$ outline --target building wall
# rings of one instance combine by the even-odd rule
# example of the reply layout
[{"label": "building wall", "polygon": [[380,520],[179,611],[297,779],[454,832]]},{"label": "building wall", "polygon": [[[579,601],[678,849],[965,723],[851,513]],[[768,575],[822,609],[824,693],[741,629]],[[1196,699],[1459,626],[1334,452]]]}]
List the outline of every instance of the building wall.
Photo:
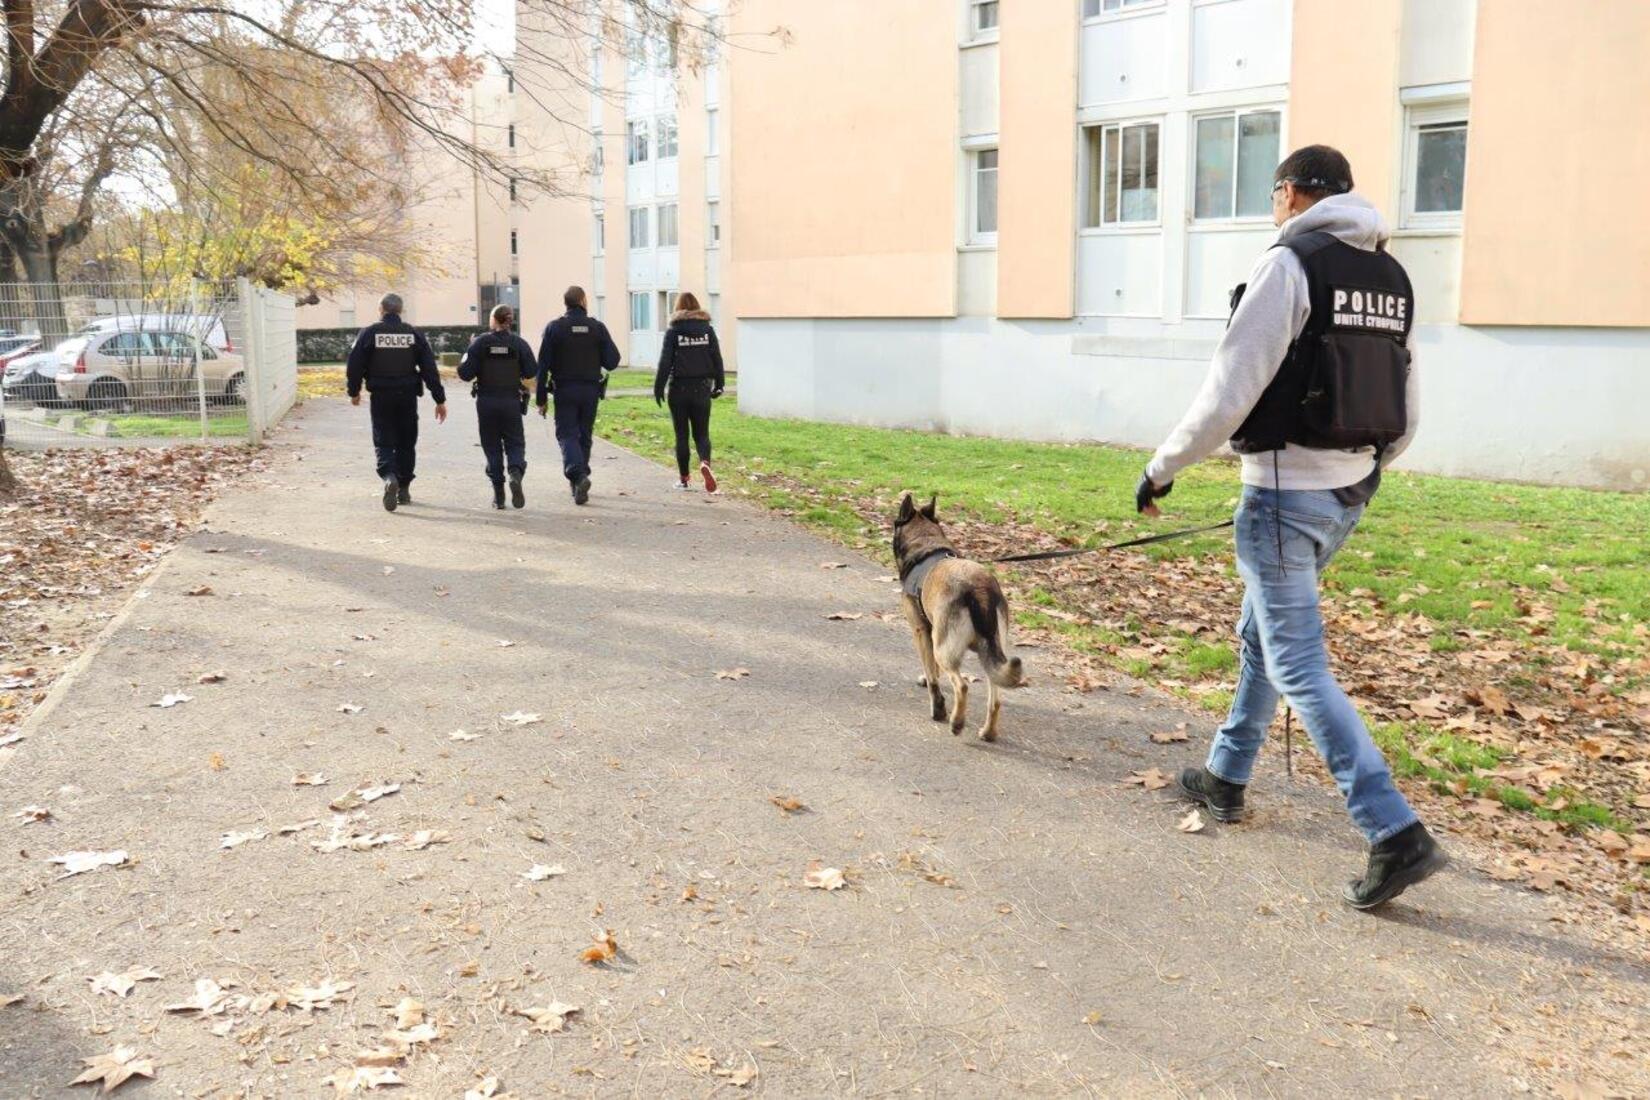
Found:
[{"label": "building wall", "polygon": [[[1389,216],[1395,253],[1416,285],[1421,431],[1404,465],[1441,473],[1633,488],[1650,476],[1650,440],[1632,411],[1650,406],[1649,251],[1636,221],[1582,180],[1597,148],[1620,149],[1646,89],[1631,52],[1647,38],[1645,8],[1597,0],[1559,18],[1516,0],[1173,0],[1080,18],[1074,3],[1001,4],[1001,27],[977,36],[966,23],[969,5],[903,4],[862,50],[844,51],[818,7],[800,0],[752,0],[749,27],[782,25],[794,32],[779,56],[735,56],[736,129],[744,143],[731,195],[739,236],[735,269],[758,285],[741,325],[741,408],[749,412],[988,435],[1155,446],[1186,408],[1224,327],[1228,293],[1276,236],[1268,214],[1271,167],[1291,147],[1323,140],[1350,154],[1359,190]],[[972,151],[990,145],[998,151],[998,231],[988,243],[969,243]],[[822,148],[857,166],[890,157],[879,193],[818,163]],[[1615,190],[1650,180],[1650,153],[1632,146]],[[1158,150],[1152,171],[1120,184],[1129,143]],[[1453,141],[1465,144],[1465,162],[1422,171],[1419,163]],[[1530,145],[1531,133],[1552,134],[1563,151],[1554,165]],[[863,88],[885,90],[880,111],[864,103]],[[929,86],[910,95],[902,79],[915,71]],[[1219,137],[1239,131],[1229,163]]]}]

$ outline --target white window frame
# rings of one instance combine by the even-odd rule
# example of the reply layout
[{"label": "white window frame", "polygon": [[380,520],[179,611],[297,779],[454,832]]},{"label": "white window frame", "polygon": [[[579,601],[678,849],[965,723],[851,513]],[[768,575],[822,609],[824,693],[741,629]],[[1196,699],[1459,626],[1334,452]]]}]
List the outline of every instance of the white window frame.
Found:
[{"label": "white window frame", "polygon": [[657,295],[659,329],[662,330],[667,327],[672,313],[672,308],[675,293],[667,290],[658,290]]},{"label": "white window frame", "polygon": [[[1155,115],[1093,122],[1079,125],[1079,185],[1078,222],[1080,235],[1091,235],[1161,231],[1164,205],[1164,134],[1167,129],[1165,116]],[[1085,224],[1085,202],[1089,191],[1090,175],[1094,168],[1087,160],[1088,130],[1101,130],[1100,155],[1100,169],[1104,169],[1104,131],[1114,129],[1119,131],[1119,150],[1123,141],[1122,130],[1142,126],[1157,127],[1157,203],[1156,216],[1148,220],[1122,220],[1119,195],[1119,220],[1105,222],[1104,213],[1108,193],[1103,179],[1100,199],[1102,210],[1100,220],[1094,225]]]},{"label": "white window frame", "polygon": [[[680,243],[680,212],[678,203],[665,203],[657,205],[654,219],[654,245],[658,248],[678,248]],[[667,220],[670,228],[670,240],[665,240]]]},{"label": "white window frame", "polygon": [[712,322],[717,324],[720,320],[720,301],[721,297],[720,293],[707,293],[706,298],[706,309],[710,316]]},{"label": "white window frame", "polygon": [[[1463,210],[1420,212],[1415,210],[1417,175],[1419,168],[1419,135],[1425,127],[1458,126],[1467,130],[1470,149],[1469,102],[1464,96],[1433,101],[1413,102],[1406,106],[1405,117],[1403,170],[1400,180],[1401,229],[1408,230],[1459,233],[1462,226]],[[1466,200],[1463,188],[1463,207]]]},{"label": "white window frame", "polygon": [[967,152],[967,220],[965,239],[969,245],[981,247],[995,247],[998,240],[998,229],[986,231],[979,229],[979,192],[981,168],[980,159],[982,155],[988,153],[996,155],[998,161],[989,171],[993,172],[998,185],[997,217],[1000,224],[1000,151],[997,145],[970,148]]},{"label": "white window frame", "polygon": [[706,249],[716,249],[720,247],[721,239],[720,199],[709,199],[706,205]]},{"label": "white window frame", "polygon": [[654,128],[655,140],[655,155],[657,160],[676,159],[679,155],[679,132],[675,115],[662,115],[657,118]]},{"label": "white window frame", "polygon": [[[629,314],[630,332],[641,332],[652,331],[652,293],[647,291],[629,291]],[[638,305],[642,316],[642,323],[637,325],[638,311]]]},{"label": "white window frame", "polygon": [[706,137],[705,156],[718,156],[720,151],[719,142],[719,107],[709,107],[706,111]]},{"label": "white window frame", "polygon": [[[1160,9],[1166,6],[1166,0],[1080,0],[1080,15],[1083,22],[1087,23],[1131,17],[1145,11]],[[1115,3],[1116,7],[1107,7],[1110,3]]]},{"label": "white window frame", "polygon": [[[633,251],[647,250],[653,247],[650,220],[650,207],[645,206],[628,207],[628,224],[627,247]],[[638,234],[638,225],[641,230]]]},{"label": "white window frame", "polygon": [[[984,43],[998,40],[1000,35],[1000,22],[1001,0],[965,0],[965,40],[970,43]],[[994,22],[989,27],[982,27],[980,21],[983,11],[989,7]]]},{"label": "white window frame", "polygon": [[592,130],[591,137],[590,175],[599,179],[605,174],[605,155],[603,141],[603,133],[600,129]]},{"label": "white window frame", "polygon": [[[1211,227],[1226,225],[1271,224],[1271,212],[1252,215],[1237,215],[1237,162],[1241,137],[1241,117],[1245,115],[1271,113],[1278,115],[1279,141],[1279,160],[1287,153],[1284,144],[1286,121],[1283,104],[1264,104],[1189,114],[1187,121],[1188,141],[1186,210],[1192,226]],[[1232,178],[1232,215],[1200,217],[1196,215],[1197,174],[1197,133],[1199,121],[1227,117],[1233,119]]]},{"label": "white window frame", "polygon": [[651,132],[650,119],[640,118],[626,121],[626,157],[628,165],[634,166],[646,163],[651,159]]},{"label": "white window frame", "polygon": [[605,211],[595,211],[593,217],[593,255],[598,257],[605,255]]}]

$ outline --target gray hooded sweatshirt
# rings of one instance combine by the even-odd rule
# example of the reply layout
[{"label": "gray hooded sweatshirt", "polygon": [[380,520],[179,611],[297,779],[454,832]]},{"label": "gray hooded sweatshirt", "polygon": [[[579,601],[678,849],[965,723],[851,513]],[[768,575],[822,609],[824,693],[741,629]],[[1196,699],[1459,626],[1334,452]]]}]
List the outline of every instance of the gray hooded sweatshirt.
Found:
[{"label": "gray hooded sweatshirt", "polygon": [[[1147,465],[1146,474],[1158,486],[1173,480],[1182,469],[1205,458],[1226,442],[1244,421],[1282,365],[1291,342],[1301,333],[1310,310],[1308,283],[1301,261],[1288,248],[1270,248],[1254,263],[1244,296],[1215,352],[1208,375],[1189,409]],[[1247,485],[1299,490],[1337,489],[1359,482],[1373,470],[1373,449],[1331,450],[1290,445],[1279,451],[1241,455],[1241,481]],[[1320,229],[1355,247],[1371,251],[1390,237],[1384,218],[1371,204],[1355,193],[1326,197],[1283,224],[1276,240],[1281,241]],[[1405,433],[1384,452],[1383,466],[1401,455],[1412,439],[1418,423],[1417,371],[1411,342],[1411,361],[1406,390],[1407,426]]]}]

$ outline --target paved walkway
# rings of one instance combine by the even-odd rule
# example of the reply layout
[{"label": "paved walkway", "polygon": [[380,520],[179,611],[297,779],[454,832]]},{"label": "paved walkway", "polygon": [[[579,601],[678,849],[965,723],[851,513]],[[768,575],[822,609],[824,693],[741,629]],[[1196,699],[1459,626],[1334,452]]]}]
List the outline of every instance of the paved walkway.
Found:
[{"label": "paved walkway", "polygon": [[[456,1097],[488,1072],[521,1096],[650,1094],[1247,1096],[1400,1095],[1500,1097],[1555,1082],[1611,1081],[1623,1095],[1649,1089],[1642,1048],[1619,1036],[1644,1029],[1647,972],[1552,922],[1536,897],[1455,869],[1376,916],[1353,914],[1336,897],[1362,851],[1329,793],[1261,779],[1255,824],[1186,835],[1164,794],[1118,785],[1133,769],[1174,766],[1204,750],[1206,720],[1122,689],[1076,697],[1047,677],[1008,698],[1000,743],[954,738],[927,717],[909,641],[883,568],[736,501],[671,493],[666,471],[600,444],[592,505],[573,508],[540,421],[530,422],[529,509],[493,513],[467,401],[443,428],[427,419],[416,504],[390,516],[377,504],[364,409],[313,401],[283,437],[274,475],[215,506],[208,531],[179,547],[69,690],[0,755],[0,827],[14,856],[0,863],[0,1004],[0,1087],[0,1095],[57,1095],[85,1058],[124,1042],[155,1058],[158,1082],[129,1095],[324,1095],[324,1079],[376,1044],[404,996],[420,1000],[441,1033],[397,1069],[411,1095]],[[221,1014],[165,1013],[204,977],[248,998],[334,981],[354,985],[327,1009],[231,1004]],[[134,865],[59,879],[47,856],[125,848]],[[334,834],[327,805],[361,784],[400,783]],[[161,973],[121,998],[92,992],[87,976],[146,965]],[[534,1033],[515,1009],[580,1005],[559,1034]],[[609,928],[620,951],[610,965],[587,966],[578,955]],[[811,860],[847,872],[844,890],[805,887]],[[367,850],[317,850],[331,836],[399,836]],[[1192,745],[1158,746],[1148,734],[1191,721]],[[51,808],[53,822],[24,825],[10,815],[28,803]],[[180,690],[194,699],[164,710],[148,704]],[[269,833],[222,851],[225,833]],[[325,773],[324,786],[294,786],[298,772]],[[807,810],[787,815],[773,795],[799,798]],[[440,832],[423,850],[408,850],[420,829]],[[566,872],[528,883],[535,864]]]}]

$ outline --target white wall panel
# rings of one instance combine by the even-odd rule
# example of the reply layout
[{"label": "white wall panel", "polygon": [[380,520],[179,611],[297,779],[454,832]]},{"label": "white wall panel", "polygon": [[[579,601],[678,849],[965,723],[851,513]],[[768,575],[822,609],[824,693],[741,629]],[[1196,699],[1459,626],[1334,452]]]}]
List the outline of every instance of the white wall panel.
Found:
[{"label": "white wall panel", "polygon": [[675,197],[679,192],[680,157],[673,157],[655,162],[654,181],[655,194],[661,197]]},{"label": "white wall panel", "polygon": [[1389,247],[1392,253],[1405,267],[1415,294],[1417,324],[1453,323],[1459,315],[1460,278],[1462,238],[1457,234],[1402,236],[1393,239]]},{"label": "white wall panel", "polygon": [[964,136],[999,132],[999,118],[998,45],[994,44],[965,48],[960,51],[960,66],[961,132]]},{"label": "white wall panel", "polygon": [[1085,235],[1078,239],[1078,313],[1083,315],[1158,316],[1162,309],[1161,281],[1163,248],[1161,232]]},{"label": "white wall panel", "polygon": [[721,257],[722,249],[705,249],[705,266],[706,294],[719,294],[721,290]]},{"label": "white wall panel", "polygon": [[1254,263],[1276,237],[1276,231],[1269,224],[1254,229],[1189,231],[1187,237],[1185,314],[1192,317],[1225,319],[1229,311],[1229,293],[1233,286],[1245,280]]},{"label": "white wall panel", "polygon": [[1155,98],[1167,94],[1165,75],[1168,63],[1167,19],[1160,11],[1150,15],[1086,24],[1083,29],[1079,104],[1086,105]]},{"label": "white wall panel", "polygon": [[[1401,87],[1467,81],[1471,79],[1475,28],[1476,0],[1405,0],[1400,68]],[[1554,10],[1555,19],[1562,17],[1561,12]]]},{"label": "white wall panel", "polygon": [[705,178],[704,187],[705,197],[709,200],[719,199],[721,192],[721,168],[719,155],[713,155],[703,158]]},{"label": "white wall panel", "polygon": [[1202,92],[1288,83],[1290,73],[1291,7],[1289,0],[1222,0],[1218,2],[1198,4],[1192,10],[1191,92]]},{"label": "white wall panel", "polygon": [[958,300],[957,308],[959,315],[990,317],[996,314],[997,264],[997,253],[995,249],[960,250],[958,257]]},{"label": "white wall panel", "polygon": [[657,267],[657,250],[651,248],[628,250],[626,260],[627,287],[634,289],[640,289],[655,286]]}]

